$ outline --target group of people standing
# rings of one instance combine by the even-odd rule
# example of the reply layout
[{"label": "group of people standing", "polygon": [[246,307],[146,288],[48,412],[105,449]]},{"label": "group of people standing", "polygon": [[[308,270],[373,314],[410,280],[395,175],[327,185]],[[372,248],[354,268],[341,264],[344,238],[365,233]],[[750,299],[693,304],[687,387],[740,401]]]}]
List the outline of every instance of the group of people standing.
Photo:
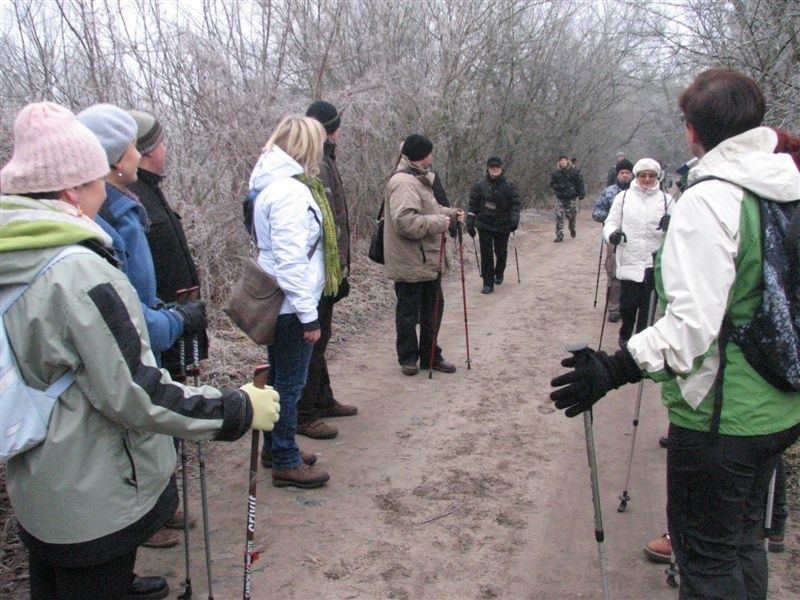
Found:
[{"label": "group of people standing", "polygon": [[278,393],[246,384],[237,390],[185,386],[160,367],[160,354],[185,336],[195,340],[205,327],[205,306],[199,301],[192,304],[165,304],[157,297],[153,260],[145,233],[148,222],[145,209],[125,186],[136,179],[140,156],[137,141],[148,140],[142,150],[157,154],[159,131],[152,115],[130,113],[112,105],[93,105],[78,117],[66,108],[48,101],[26,105],[15,118],[13,158],[0,170],[0,272],[4,285],[23,285],[23,292],[3,315],[3,325],[23,379],[28,385],[42,390],[69,371],[75,378],[54,404],[44,441],[7,461],[7,490],[19,524],[19,535],[29,552],[30,596],[34,599],[74,599],[165,598],[170,592],[164,577],[137,577],[133,571],[138,548],[176,517],[178,499],[174,476],[176,457],[172,436],[180,439],[234,441],[250,430],[271,430],[279,415]]}]

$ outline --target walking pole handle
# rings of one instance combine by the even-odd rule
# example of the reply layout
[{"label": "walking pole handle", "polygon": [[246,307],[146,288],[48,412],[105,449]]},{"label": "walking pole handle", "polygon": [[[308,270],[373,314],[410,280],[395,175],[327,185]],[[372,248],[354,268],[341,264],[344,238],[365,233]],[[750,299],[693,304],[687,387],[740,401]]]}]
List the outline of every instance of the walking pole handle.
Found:
[{"label": "walking pole handle", "polygon": [[[259,434],[258,430],[253,430],[251,441],[248,504],[246,535],[246,545],[244,559],[244,573],[243,600],[250,600],[252,596],[252,570],[253,564],[259,557],[254,547],[254,539],[257,481],[259,442]],[[261,389],[266,386],[269,369],[269,364],[261,364],[255,368],[253,379],[254,386]]]}]

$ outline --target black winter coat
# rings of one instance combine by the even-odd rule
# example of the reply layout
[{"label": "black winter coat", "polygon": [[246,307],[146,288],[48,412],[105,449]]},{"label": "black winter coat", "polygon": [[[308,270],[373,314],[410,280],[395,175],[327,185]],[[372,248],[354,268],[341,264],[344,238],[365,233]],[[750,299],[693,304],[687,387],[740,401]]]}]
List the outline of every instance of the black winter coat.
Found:
[{"label": "black winter coat", "polygon": [[503,175],[493,180],[488,174],[485,178],[475,183],[472,187],[470,193],[468,221],[468,227],[474,227],[496,232],[512,232],[518,228],[521,202],[515,185],[507,180]]},{"label": "black winter coat", "polygon": [[583,178],[579,171],[571,167],[564,169],[558,168],[551,174],[550,183],[551,188],[555,191],[557,198],[561,200],[570,200],[579,197],[585,197],[585,191]]},{"label": "black winter coat", "polygon": [[[128,187],[137,197],[146,210],[150,221],[150,226],[147,236],[156,274],[158,297],[165,302],[173,302],[177,300],[176,291],[200,285],[200,280],[188,245],[179,214],[174,211],[168,203],[160,187],[163,177],[143,169],[137,169],[138,180]],[[178,343],[161,355],[162,365],[175,377],[180,376],[180,356]],[[199,337],[200,349],[200,359],[208,358],[208,338],[204,331]],[[193,362],[191,343],[185,343],[185,365]]]}]

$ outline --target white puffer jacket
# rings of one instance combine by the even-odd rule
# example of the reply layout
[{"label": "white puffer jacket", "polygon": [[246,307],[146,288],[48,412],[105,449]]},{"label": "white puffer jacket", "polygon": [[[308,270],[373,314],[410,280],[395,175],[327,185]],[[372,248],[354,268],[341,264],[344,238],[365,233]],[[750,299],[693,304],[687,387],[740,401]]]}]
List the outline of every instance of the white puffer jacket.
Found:
[{"label": "white puffer jacket", "polygon": [[[285,295],[280,314],[296,313],[301,323],[310,323],[318,319],[317,306],[325,284],[324,255],[322,237],[322,215],[308,187],[292,176],[303,173],[303,168],[279,147],[275,146],[262,154],[250,177],[250,188],[258,191],[254,209],[254,223],[259,248],[258,263],[266,272],[275,277]],[[316,243],[316,247],[309,260],[308,253]]]},{"label": "white puffer jacket", "polygon": [[671,213],[674,202],[673,197],[659,189],[643,189],[635,179],[628,190],[621,191],[614,199],[603,228],[604,239],[608,241],[611,234],[619,229],[626,235],[616,249],[616,276],[621,280],[640,282],[644,280],[644,270],[653,266],[653,255],[658,249],[665,232],[657,228],[664,213]]}]

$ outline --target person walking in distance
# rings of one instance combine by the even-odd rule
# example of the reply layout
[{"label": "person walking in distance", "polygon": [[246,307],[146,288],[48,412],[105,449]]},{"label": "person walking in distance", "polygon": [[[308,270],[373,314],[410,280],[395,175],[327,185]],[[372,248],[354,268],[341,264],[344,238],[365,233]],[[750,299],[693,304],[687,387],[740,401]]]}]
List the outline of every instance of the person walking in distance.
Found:
[{"label": "person walking in distance", "polygon": [[4,285],[29,285],[3,315],[3,325],[22,377],[28,386],[44,389],[71,369],[75,378],[54,403],[43,442],[8,459],[7,491],[19,525],[19,536],[28,551],[31,600],[111,600],[160,599],[169,596],[169,586],[163,577],[138,577],[133,573],[138,547],[174,514],[178,499],[171,483],[176,457],[171,436],[200,440],[236,441],[251,429],[270,430],[279,416],[276,392],[247,385],[239,389],[189,388],[175,382],[158,366],[152,352],[139,294],[116,265],[110,236],[93,220],[106,198],[105,178],[109,169],[107,154],[96,137],[68,109],[47,101],[24,106],[15,120],[13,156],[0,173],[0,276]]},{"label": "person walking in distance", "polygon": [[[601,224],[605,222],[614,199],[620,191],[627,190],[633,178],[633,165],[630,161],[623,159],[617,163],[616,172],[616,183],[605,188],[598,198],[592,213],[592,219]],[[621,284],[616,275],[616,269],[615,246],[604,241],[606,252],[605,269],[607,274],[608,314],[608,320],[613,323],[619,321],[621,317],[619,310]]]},{"label": "person walking in distance", "polygon": [[336,157],[337,139],[340,131],[341,115],[331,103],[322,100],[311,103],[305,114],[319,121],[325,129],[326,135],[319,175],[328,200],[336,227],[339,256],[342,272],[342,277],[337,295],[322,294],[317,307],[320,330],[320,338],[314,345],[309,363],[307,380],[298,404],[297,433],[311,438],[328,439],[336,437],[338,430],[325,422],[323,418],[352,416],[357,414],[357,407],[340,403],[334,397],[325,354],[332,332],[334,305],[349,294],[350,246],[350,227],[348,209],[344,189],[337,165]]},{"label": "person walking in distance", "polygon": [[[669,412],[667,460],[667,522],[679,571],[681,598],[767,598],[768,566],[761,533],[764,522],[764,500],[777,456],[800,438],[800,392],[764,371],[764,361],[792,369],[777,355],[753,365],[727,331],[751,322],[762,303],[765,267],[762,213],[800,199],[800,176],[790,155],[773,153],[777,140],[776,132],[762,125],[767,106],[761,90],[752,78],[728,69],[717,68],[701,72],[679,96],[687,147],[699,160],[688,173],[688,187],[676,205],[655,266],[656,286],[664,313],[653,325],[632,336],[616,354],[586,349],[578,361],[569,357],[562,364],[572,370],[554,379],[551,397],[571,417],[590,409],[606,392],[647,377],[662,383],[662,400]],[[790,333],[793,324],[786,318],[782,328]],[[763,207],[764,199],[773,201],[777,206]]]},{"label": "person walking in distance", "polygon": [[658,161],[644,157],[633,166],[634,180],[627,190],[620,191],[614,199],[603,227],[603,234],[605,241],[615,247],[615,272],[621,282],[620,301],[620,312],[622,320],[619,335],[619,344],[624,345],[634,331],[642,331],[647,325],[650,296],[654,288],[653,255],[659,247],[667,228],[668,220],[674,204],[671,196],[660,190],[658,183],[660,168]]},{"label": "person walking in distance", "polygon": [[606,187],[610,186],[615,184],[616,179],[617,171],[617,166],[621,161],[626,160],[626,155],[622,152],[618,152],[616,156],[616,164],[609,169],[606,180]]},{"label": "person walking in distance", "polygon": [[317,455],[302,453],[296,444],[297,406],[305,386],[313,345],[320,340],[321,328],[317,308],[322,295],[336,297],[343,279],[334,219],[321,181],[316,176],[319,172],[326,132],[319,120],[299,115],[291,115],[284,118],[271,134],[250,177],[249,189],[256,194],[253,218],[259,266],[276,279],[285,296],[278,319],[274,339],[267,349],[270,366],[269,379],[281,396],[282,421],[271,434],[265,434],[261,457],[263,465],[272,467],[272,482],[275,487],[291,486],[308,489],[322,487],[329,479],[328,472],[314,467]]},{"label": "person walking in distance", "polygon": [[568,219],[568,224],[571,237],[576,237],[576,222],[577,208],[576,201],[578,197],[584,198],[585,194],[584,182],[580,173],[572,167],[569,158],[565,155],[560,155],[556,170],[552,172],[550,179],[550,186],[554,191],[556,195],[555,207],[556,231],[554,242],[563,242],[563,226],[564,218]]},{"label": "person walking in distance", "polygon": [[516,186],[506,179],[501,159],[493,155],[487,161],[487,169],[485,177],[473,185],[470,191],[467,219],[467,231],[472,238],[478,233],[479,237],[481,257],[481,272],[483,280],[482,294],[492,293],[495,284],[502,285],[506,264],[509,235],[518,228],[520,213],[520,201]]},{"label": "person walking in distance", "polygon": [[[441,349],[435,342],[444,309],[444,300],[441,289],[439,267],[444,268],[444,247],[442,235],[457,221],[464,222],[463,210],[438,205],[432,189],[433,176],[429,169],[432,162],[433,143],[421,134],[411,134],[404,141],[395,171],[387,183],[385,199],[384,248],[387,276],[394,281],[397,302],[395,315],[397,356],[402,372],[407,375],[415,375],[420,367],[427,368],[432,353],[434,370],[449,373],[456,372],[456,366],[443,358]],[[419,339],[415,331],[419,322]]]}]

